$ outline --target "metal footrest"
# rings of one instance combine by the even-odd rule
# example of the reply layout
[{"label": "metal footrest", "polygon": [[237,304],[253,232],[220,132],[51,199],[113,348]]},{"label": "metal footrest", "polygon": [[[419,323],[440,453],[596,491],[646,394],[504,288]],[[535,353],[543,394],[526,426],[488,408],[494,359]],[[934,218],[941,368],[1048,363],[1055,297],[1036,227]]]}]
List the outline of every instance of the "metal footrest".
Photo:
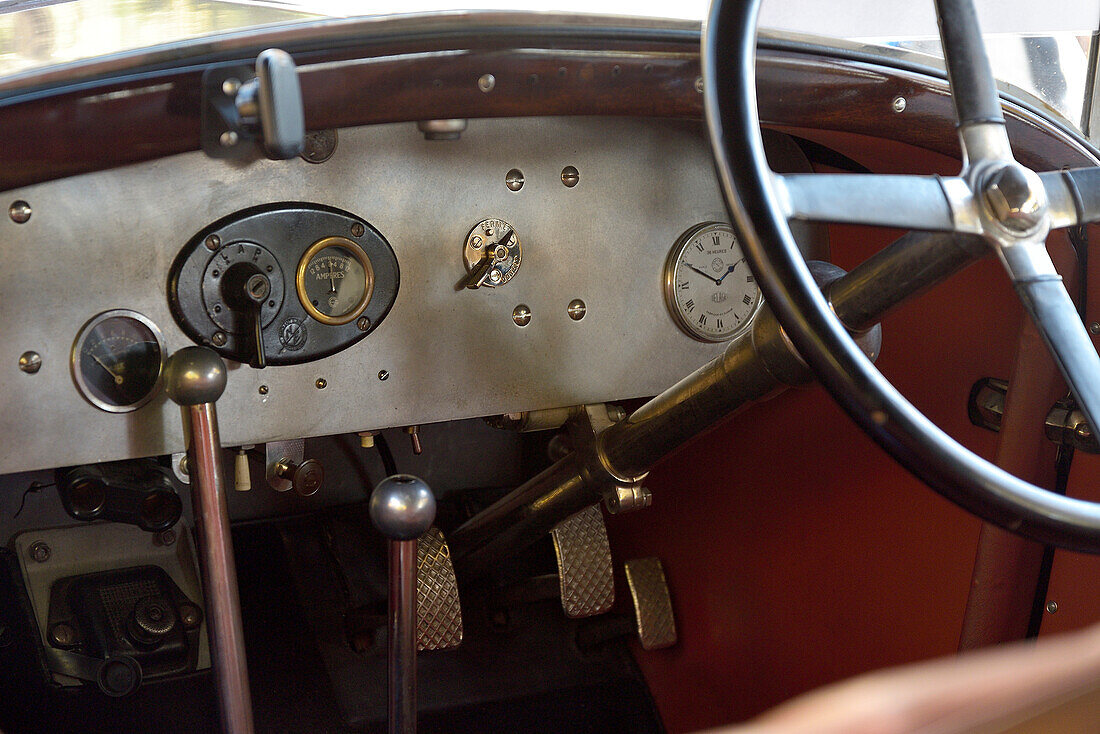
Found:
[{"label": "metal footrest", "polygon": [[625,574],[632,598],[634,608],[637,633],[643,649],[648,650],[658,649],[673,646],[677,641],[677,633],[669,589],[660,560],[655,556],[627,561],[624,565]]},{"label": "metal footrest", "polygon": [[449,548],[443,535],[438,528],[433,527],[419,539],[417,553],[417,644],[419,650],[435,650],[456,648],[461,644],[463,637],[463,626],[460,600]]},{"label": "metal footrest", "polygon": [[614,601],[613,567],[608,539],[602,513],[598,505],[593,505],[558,524],[551,532],[558,565],[562,608],[569,618],[583,618],[605,613],[610,610]]}]

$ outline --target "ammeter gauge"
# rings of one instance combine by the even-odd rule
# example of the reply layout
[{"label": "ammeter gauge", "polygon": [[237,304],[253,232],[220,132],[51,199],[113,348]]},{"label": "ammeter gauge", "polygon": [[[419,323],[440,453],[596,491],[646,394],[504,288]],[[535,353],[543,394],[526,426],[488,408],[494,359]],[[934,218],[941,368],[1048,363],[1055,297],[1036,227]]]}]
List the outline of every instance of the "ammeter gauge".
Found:
[{"label": "ammeter gauge", "polygon": [[664,293],[667,306],[676,323],[686,334],[700,341],[712,342],[729,341],[744,332],[762,302],[761,293],[742,253],[737,239],[731,227],[725,223],[704,222],[689,229],[677,239],[667,259],[664,272]]},{"label": "ammeter gauge", "polygon": [[142,314],[121,308],[99,314],[82,327],[76,338],[72,349],[71,364],[74,381],[82,396],[94,406],[108,412],[121,413],[135,410],[148,402],[157,394],[164,360],[164,351],[160,332],[154,323]]},{"label": "ammeter gauge", "polygon": [[334,236],[322,239],[310,246],[300,260],[296,275],[296,290],[302,305],[310,316],[323,324],[336,325],[348,323],[360,315],[370,301],[374,285],[374,273],[371,261],[360,245],[345,237]]}]

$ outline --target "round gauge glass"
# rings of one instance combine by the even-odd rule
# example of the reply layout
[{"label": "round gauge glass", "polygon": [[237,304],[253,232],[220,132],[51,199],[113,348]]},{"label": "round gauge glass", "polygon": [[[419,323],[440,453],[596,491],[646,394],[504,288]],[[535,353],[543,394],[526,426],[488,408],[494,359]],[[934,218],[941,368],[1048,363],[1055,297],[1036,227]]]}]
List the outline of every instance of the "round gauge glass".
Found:
[{"label": "round gauge glass", "polygon": [[690,227],[675,243],[666,262],[664,277],[666,303],[677,325],[690,336],[701,341],[712,342],[728,341],[740,335],[747,327],[761,303],[761,294],[732,229],[728,224],[709,222]]},{"label": "round gauge glass", "polygon": [[150,401],[158,392],[165,355],[160,331],[153,322],[141,314],[128,310],[113,310],[98,315],[85,324],[77,336],[72,349],[71,363],[74,380],[81,395],[93,405],[105,411],[119,413],[133,411]]},{"label": "round gauge glass", "polygon": [[355,319],[367,307],[373,290],[374,274],[369,257],[358,244],[344,237],[327,237],[313,244],[304,254],[299,263],[296,276],[297,293],[304,308],[313,318],[325,324],[336,325],[347,323]]}]

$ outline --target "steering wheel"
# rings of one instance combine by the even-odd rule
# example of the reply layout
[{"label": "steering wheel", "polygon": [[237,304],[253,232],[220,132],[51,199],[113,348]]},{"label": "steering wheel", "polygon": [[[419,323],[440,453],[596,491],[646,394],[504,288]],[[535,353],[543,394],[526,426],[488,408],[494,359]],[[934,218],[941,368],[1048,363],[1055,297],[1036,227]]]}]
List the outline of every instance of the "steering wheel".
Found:
[{"label": "steering wheel", "polygon": [[858,174],[776,174],[768,167],[762,144],[755,92],[755,30],[760,0],[714,0],[704,32],[703,55],[706,117],[723,194],[748,259],[770,307],[797,350],[836,401],[887,452],[937,492],[977,516],[1033,540],[1073,550],[1100,553],[1100,505],[1055,494],[1018,479],[963,448],[910,404],[877,370],[854,342],[813,280],[790,232],[789,218],[896,227],[980,237],[996,253],[1092,428],[1100,412],[1100,359],[1044,246],[1049,230],[1100,220],[1100,168],[1035,174],[1013,159],[1000,103],[971,0],[935,0],[963,154],[962,171],[954,177]]}]

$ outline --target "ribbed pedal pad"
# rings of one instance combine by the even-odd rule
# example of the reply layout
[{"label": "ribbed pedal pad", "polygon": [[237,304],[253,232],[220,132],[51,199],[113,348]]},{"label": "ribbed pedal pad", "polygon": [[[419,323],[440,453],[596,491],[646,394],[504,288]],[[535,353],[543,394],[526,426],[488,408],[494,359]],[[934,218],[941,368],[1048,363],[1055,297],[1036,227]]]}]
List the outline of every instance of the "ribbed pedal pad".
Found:
[{"label": "ribbed pedal pad", "polygon": [[624,565],[625,575],[632,596],[637,633],[643,649],[648,650],[658,649],[673,646],[677,641],[677,634],[669,590],[661,562],[656,556],[627,561]]},{"label": "ribbed pedal pad", "polygon": [[614,601],[614,586],[612,561],[608,539],[602,513],[599,505],[593,505],[558,524],[551,532],[558,565],[562,608],[569,618],[583,618],[605,613],[610,610]]},{"label": "ribbed pedal pad", "polygon": [[442,532],[433,526],[418,542],[417,609],[417,642],[419,650],[453,649],[459,646],[463,638],[463,624],[460,600],[449,548]]}]

